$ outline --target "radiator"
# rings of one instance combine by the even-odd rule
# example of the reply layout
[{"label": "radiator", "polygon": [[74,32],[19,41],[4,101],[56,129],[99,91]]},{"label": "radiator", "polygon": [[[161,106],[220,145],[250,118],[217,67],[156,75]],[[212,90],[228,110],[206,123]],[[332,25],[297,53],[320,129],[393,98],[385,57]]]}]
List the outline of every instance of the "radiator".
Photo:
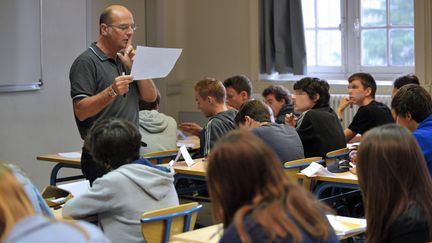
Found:
[{"label": "radiator", "polygon": [[[351,122],[359,107],[355,105],[352,108],[348,107],[345,110],[342,124],[343,128],[347,128]],[[347,94],[332,94],[330,98],[330,105],[336,113],[341,99],[347,97]],[[391,106],[391,96],[389,95],[375,95],[375,100],[379,102],[383,103],[389,107]]]}]

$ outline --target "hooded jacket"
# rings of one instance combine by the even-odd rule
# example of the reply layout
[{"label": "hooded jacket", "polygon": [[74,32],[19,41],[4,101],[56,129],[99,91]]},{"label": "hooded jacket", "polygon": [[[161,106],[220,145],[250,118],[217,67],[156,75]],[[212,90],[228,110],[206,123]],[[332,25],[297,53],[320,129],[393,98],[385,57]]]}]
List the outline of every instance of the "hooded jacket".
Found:
[{"label": "hooded jacket", "polygon": [[219,113],[211,117],[208,122],[204,128],[201,132],[200,139],[200,155],[203,157],[208,155],[213,147],[220,138],[225,134],[231,130],[235,129],[235,124],[234,119],[238,111],[231,109],[224,111]]},{"label": "hooded jacket", "polygon": [[95,180],[92,187],[86,192],[66,203],[63,209],[63,216],[70,216],[74,218],[82,218],[93,215],[97,215],[99,225],[109,239],[113,242],[144,242],[140,225],[140,220],[142,213],[152,210],[179,205],[178,197],[173,183],[174,179],[174,169],[158,166],[154,166],[146,160],[142,159],[130,164],[124,165]]},{"label": "hooded jacket", "polygon": [[430,175],[432,176],[432,115],[429,115],[426,119],[421,122],[416,129],[412,133],[416,139],[424,155]]},{"label": "hooded jacket", "polygon": [[173,150],[177,149],[177,124],[175,119],[162,113],[160,113],[156,110],[143,110],[139,112],[139,129],[142,136],[141,141],[147,144],[147,147],[143,147],[141,150],[141,154],[152,152],[168,150]]}]

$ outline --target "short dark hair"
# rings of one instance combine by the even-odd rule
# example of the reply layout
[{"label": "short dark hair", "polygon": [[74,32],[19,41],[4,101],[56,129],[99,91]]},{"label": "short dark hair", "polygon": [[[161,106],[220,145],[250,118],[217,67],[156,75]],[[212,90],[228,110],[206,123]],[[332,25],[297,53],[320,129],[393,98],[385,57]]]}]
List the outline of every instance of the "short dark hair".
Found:
[{"label": "short dark hair", "polygon": [[364,88],[364,89],[371,88],[371,97],[374,98],[375,98],[376,89],[377,89],[376,83],[375,80],[371,74],[367,73],[363,73],[359,72],[361,73],[355,73],[351,75],[348,79],[349,84],[350,83],[355,80],[360,80]]},{"label": "short dark hair", "polygon": [[393,85],[396,89],[400,89],[403,86],[407,84],[415,84],[419,85],[420,84],[419,80],[417,76],[413,74],[408,74],[399,77],[394,80]]},{"label": "short dark hair", "polygon": [[141,135],[136,125],[126,120],[117,118],[110,118],[96,122],[91,128],[85,140],[85,146],[96,161],[104,166],[109,170],[113,170],[125,164],[131,163],[140,157]]},{"label": "short dark hair", "polygon": [[249,116],[250,117],[256,121],[261,122],[269,122],[271,121],[269,107],[262,102],[263,101],[255,100],[250,100],[252,101],[248,101],[242,105],[235,118],[235,122],[237,125],[246,123],[245,122],[245,116]]},{"label": "short dark hair", "polygon": [[326,80],[322,80],[318,78],[309,77],[305,77],[295,83],[293,87],[294,90],[301,90],[307,93],[310,99],[312,100],[317,96],[315,95],[319,94],[319,98],[316,102],[313,108],[315,108],[328,107],[329,105],[330,96],[329,89],[329,85]]},{"label": "short dark hair", "polygon": [[273,94],[274,95],[276,100],[280,102],[281,100],[285,100],[286,105],[291,103],[290,97],[290,93],[286,88],[281,85],[270,85],[270,86],[264,89],[262,93],[262,95],[264,98],[271,94]]},{"label": "short dark hair", "polygon": [[408,84],[401,87],[394,97],[391,103],[391,106],[395,113],[404,117],[406,117],[409,112],[413,120],[414,120],[418,123],[420,123],[432,114],[432,101],[431,96],[424,88],[419,85],[415,84]]},{"label": "short dark hair", "polygon": [[157,91],[157,96],[155,101],[153,102],[149,102],[142,100],[139,101],[139,110],[155,110],[159,108],[160,101],[161,97],[160,98],[160,93],[161,92]]},{"label": "short dark hair", "polygon": [[252,93],[252,84],[250,80],[247,76],[243,75],[237,75],[227,78],[223,83],[225,87],[226,88],[230,87],[232,88],[238,93],[239,93],[245,90],[249,97],[250,97]]},{"label": "short dark hair", "polygon": [[108,7],[101,13],[99,20],[99,25],[104,24],[110,24],[112,22],[111,18],[112,8]]},{"label": "short dark hair", "polygon": [[226,99],[226,91],[221,81],[214,78],[210,78],[208,77],[201,80],[196,83],[194,88],[196,92],[200,95],[200,97],[204,99],[208,96],[214,97],[217,102],[220,103],[224,103]]}]

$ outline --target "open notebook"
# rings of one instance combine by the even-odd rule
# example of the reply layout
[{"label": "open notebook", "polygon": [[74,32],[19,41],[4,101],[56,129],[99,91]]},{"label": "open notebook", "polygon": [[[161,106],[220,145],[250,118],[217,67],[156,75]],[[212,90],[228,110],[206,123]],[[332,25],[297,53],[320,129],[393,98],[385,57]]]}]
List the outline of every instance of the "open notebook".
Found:
[{"label": "open notebook", "polygon": [[351,234],[364,232],[366,229],[366,219],[356,218],[332,215],[326,215],[331,225],[335,231],[337,236],[342,236]]}]

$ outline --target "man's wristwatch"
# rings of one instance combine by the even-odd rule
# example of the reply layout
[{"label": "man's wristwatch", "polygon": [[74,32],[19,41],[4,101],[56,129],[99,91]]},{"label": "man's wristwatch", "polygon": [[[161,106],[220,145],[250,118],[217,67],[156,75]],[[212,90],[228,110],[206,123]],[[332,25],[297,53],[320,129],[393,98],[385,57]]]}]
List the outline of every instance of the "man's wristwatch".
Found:
[{"label": "man's wristwatch", "polygon": [[113,86],[111,86],[108,92],[108,95],[112,98],[116,97],[118,95],[112,87]]}]

